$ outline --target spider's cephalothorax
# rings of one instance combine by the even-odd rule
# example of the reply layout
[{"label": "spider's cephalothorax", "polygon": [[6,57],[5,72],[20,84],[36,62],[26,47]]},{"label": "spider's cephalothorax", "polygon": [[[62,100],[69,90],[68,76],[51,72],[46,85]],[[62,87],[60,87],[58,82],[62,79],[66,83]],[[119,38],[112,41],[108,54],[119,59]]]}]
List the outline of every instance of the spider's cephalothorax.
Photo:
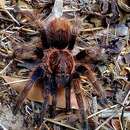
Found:
[{"label": "spider's cephalothorax", "polygon": [[[73,26],[73,29],[69,21],[68,20],[61,18],[55,18],[48,24],[46,28],[41,31],[41,37],[43,45],[43,54],[42,63],[37,66],[39,67],[35,68],[35,69],[30,77],[30,81],[28,81],[20,95],[18,99],[14,108],[13,113],[16,114],[18,109],[22,104],[28,93],[32,87],[35,82],[40,78],[44,79],[43,80],[43,100],[44,98],[43,106],[43,110],[41,115],[42,119],[46,114],[48,107],[49,94],[50,95],[52,95],[52,105],[53,115],[55,115],[55,111],[57,102],[56,100],[57,94],[57,88],[62,86],[65,90],[66,105],[66,109],[67,111],[71,109],[70,100],[70,95],[71,89],[73,86],[81,116],[81,121],[83,130],[88,130],[87,119],[82,96],[80,86],[80,76],[81,74],[85,74],[93,85],[98,90],[100,90],[101,86],[100,85],[97,81],[96,78],[89,67],[86,64],[77,66],[75,61],[71,52],[68,52],[73,49],[75,43],[76,37],[76,30]],[[77,57],[76,60],[80,60]]]},{"label": "spider's cephalothorax", "polygon": [[53,76],[54,75],[58,86],[65,86],[69,81],[70,77],[74,70],[74,60],[71,54],[66,50],[64,50],[52,49],[50,56],[48,59],[49,60],[48,63],[49,66],[47,67],[51,70],[50,74],[51,72]]}]

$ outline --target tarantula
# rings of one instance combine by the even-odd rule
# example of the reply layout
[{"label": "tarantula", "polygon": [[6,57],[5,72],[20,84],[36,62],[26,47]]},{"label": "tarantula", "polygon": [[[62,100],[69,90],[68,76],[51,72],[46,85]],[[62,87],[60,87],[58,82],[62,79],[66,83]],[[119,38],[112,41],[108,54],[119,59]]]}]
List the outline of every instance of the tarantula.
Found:
[{"label": "tarantula", "polygon": [[[61,18],[54,18],[47,26],[47,28],[42,30],[41,33],[41,37],[43,45],[43,54],[42,63],[39,64],[32,73],[30,77],[30,79],[25,86],[18,99],[15,106],[14,105],[13,113],[16,114],[33,85],[39,78],[43,78],[43,89],[44,87],[43,96],[44,100],[43,104],[43,108],[41,116],[42,120],[46,114],[48,107],[49,94],[50,96],[51,94],[53,98],[52,100],[53,116],[55,116],[56,103],[57,103],[56,99],[57,93],[57,88],[62,87],[65,89],[66,107],[67,112],[71,109],[70,100],[70,95],[71,89],[73,86],[75,93],[80,112],[82,121],[82,126],[83,130],[88,130],[87,115],[85,111],[80,85],[80,75],[84,74],[85,75],[86,75],[95,88],[99,91],[101,95],[104,95],[104,92],[99,83],[96,79],[95,75],[92,72],[89,66],[87,66],[85,62],[84,64],[78,63],[77,65],[77,61],[87,55],[84,53],[79,54],[75,57],[72,56],[71,50],[73,49],[76,39],[77,35],[76,30],[67,19]],[[96,54],[95,57],[97,56]]]}]

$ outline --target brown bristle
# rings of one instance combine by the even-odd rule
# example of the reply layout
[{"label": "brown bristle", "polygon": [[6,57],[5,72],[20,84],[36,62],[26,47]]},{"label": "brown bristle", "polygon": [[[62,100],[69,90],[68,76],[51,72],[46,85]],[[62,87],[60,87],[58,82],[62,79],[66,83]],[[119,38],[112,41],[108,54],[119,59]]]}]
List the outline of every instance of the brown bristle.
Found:
[{"label": "brown bristle", "polygon": [[49,46],[50,44],[52,48],[53,47],[60,49],[66,48],[68,46],[71,36],[71,24],[67,19],[61,18],[55,18],[55,19],[51,21],[47,27],[47,39]]}]

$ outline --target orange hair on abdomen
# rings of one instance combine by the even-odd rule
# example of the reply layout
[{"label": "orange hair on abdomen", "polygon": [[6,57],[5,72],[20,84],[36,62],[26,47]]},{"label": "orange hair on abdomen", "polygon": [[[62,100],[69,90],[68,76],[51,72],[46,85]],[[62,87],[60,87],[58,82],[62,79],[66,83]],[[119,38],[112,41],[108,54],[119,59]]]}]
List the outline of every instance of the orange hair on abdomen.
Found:
[{"label": "orange hair on abdomen", "polygon": [[50,46],[55,48],[62,49],[66,48],[68,45],[71,39],[71,34],[72,36],[71,31],[72,24],[71,26],[71,24],[67,19],[63,18],[56,18],[53,20],[48,24],[46,32],[47,36],[47,41]]}]

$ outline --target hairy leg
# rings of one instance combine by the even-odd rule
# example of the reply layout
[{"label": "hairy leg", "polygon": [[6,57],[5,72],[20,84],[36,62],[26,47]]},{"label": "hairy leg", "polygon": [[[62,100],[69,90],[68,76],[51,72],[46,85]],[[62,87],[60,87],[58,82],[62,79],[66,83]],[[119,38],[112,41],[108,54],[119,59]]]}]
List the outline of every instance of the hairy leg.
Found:
[{"label": "hairy leg", "polygon": [[105,98],[105,90],[104,92],[103,88],[101,84],[97,79],[97,78],[94,73],[88,65],[84,64],[79,64],[81,65],[77,66],[76,71],[77,72],[81,75],[83,75],[87,77],[87,78],[96,90],[99,96],[102,96],[100,97]]},{"label": "hairy leg", "polygon": [[30,80],[26,83],[26,84],[23,90],[20,94],[14,107],[12,112],[13,112],[14,115],[16,115],[19,109],[23,103],[23,102],[27,95],[30,89],[32,88],[34,81]]},{"label": "hairy leg", "polygon": [[43,74],[44,73],[42,69],[39,67],[37,67],[33,72],[30,80],[26,83],[24,88],[20,94],[18,98],[14,107],[13,106],[13,111],[12,111],[15,116],[17,113],[17,112],[23,103],[25,98],[26,98],[34,83],[35,82],[36,82],[38,78],[40,78]]},{"label": "hairy leg", "polygon": [[42,94],[43,92],[43,97],[44,101],[43,102],[43,106],[41,115],[41,119],[39,124],[41,125],[44,119],[44,118],[46,115],[49,108],[49,102],[50,88],[50,78],[46,77],[44,77],[43,82],[43,84],[44,88]]},{"label": "hairy leg", "polygon": [[52,117],[55,117],[56,113],[56,109],[57,99],[57,94],[53,94],[55,95],[52,95],[52,110],[51,108]]},{"label": "hairy leg", "polygon": [[90,68],[89,66],[85,65],[83,66],[87,69],[86,70],[84,73],[85,75],[92,84],[94,88],[95,88],[98,93],[100,97],[105,98],[106,98],[105,92],[101,84],[97,79],[97,78]]},{"label": "hairy leg", "polygon": [[70,111],[71,107],[71,101],[70,103],[71,98],[70,100],[71,96],[71,87],[66,86],[68,87],[65,88],[65,92],[66,104],[66,110],[67,112]]},{"label": "hairy leg", "polygon": [[80,79],[77,78],[72,80],[72,84],[74,88],[74,90],[76,97],[80,112],[81,116],[82,123],[81,121],[82,125],[83,130],[88,130],[88,124],[87,120],[86,116],[87,118],[87,113],[85,111],[83,99],[81,92],[80,83]]}]

